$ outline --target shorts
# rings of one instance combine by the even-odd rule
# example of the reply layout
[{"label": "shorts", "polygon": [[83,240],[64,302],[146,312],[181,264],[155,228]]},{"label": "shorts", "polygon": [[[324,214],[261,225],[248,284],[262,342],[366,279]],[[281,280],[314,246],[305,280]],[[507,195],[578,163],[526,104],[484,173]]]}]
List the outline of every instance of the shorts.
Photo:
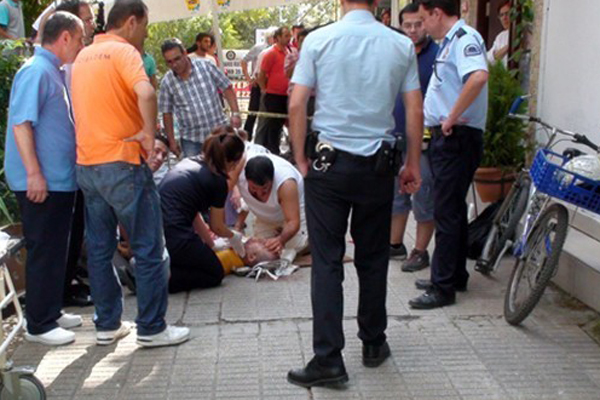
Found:
[{"label": "shorts", "polygon": [[395,180],[394,195],[392,210],[392,215],[405,214],[412,210],[416,221],[419,222],[425,222],[432,221],[434,217],[433,184],[433,177],[428,152],[422,152],[420,160],[420,165],[422,182],[419,191],[413,195],[399,193],[399,184],[398,179]]}]

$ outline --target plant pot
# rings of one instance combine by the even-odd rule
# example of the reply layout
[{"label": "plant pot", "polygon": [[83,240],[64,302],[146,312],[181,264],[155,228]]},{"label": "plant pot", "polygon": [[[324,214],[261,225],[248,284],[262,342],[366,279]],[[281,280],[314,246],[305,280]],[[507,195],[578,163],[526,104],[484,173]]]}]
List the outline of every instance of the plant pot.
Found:
[{"label": "plant pot", "polygon": [[508,193],[514,181],[517,173],[513,172],[502,171],[500,168],[488,167],[479,167],[475,173],[474,180],[476,189],[482,202],[488,203],[497,201],[504,198]]}]

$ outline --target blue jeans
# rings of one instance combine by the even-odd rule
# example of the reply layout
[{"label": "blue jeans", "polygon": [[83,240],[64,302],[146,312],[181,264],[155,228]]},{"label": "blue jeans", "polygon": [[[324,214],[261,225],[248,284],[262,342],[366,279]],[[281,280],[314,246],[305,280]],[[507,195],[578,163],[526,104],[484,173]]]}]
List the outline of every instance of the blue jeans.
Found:
[{"label": "blue jeans", "polygon": [[90,166],[77,166],[77,181],[85,196],[85,217],[88,264],[91,292],[96,308],[95,324],[98,331],[116,330],[120,326],[123,307],[122,287],[112,266],[112,258],[117,246],[117,226],[119,222],[127,233],[136,262],[136,275],[138,315],[136,320],[138,335],[150,335],[162,332],[166,328],[165,317],[168,299],[168,267],[163,257],[164,245],[160,199],[149,168],[144,164],[138,166],[120,162]]},{"label": "blue jeans", "polygon": [[203,143],[181,138],[180,140],[181,144],[181,149],[184,156],[185,157],[192,157],[201,154],[202,150]]}]

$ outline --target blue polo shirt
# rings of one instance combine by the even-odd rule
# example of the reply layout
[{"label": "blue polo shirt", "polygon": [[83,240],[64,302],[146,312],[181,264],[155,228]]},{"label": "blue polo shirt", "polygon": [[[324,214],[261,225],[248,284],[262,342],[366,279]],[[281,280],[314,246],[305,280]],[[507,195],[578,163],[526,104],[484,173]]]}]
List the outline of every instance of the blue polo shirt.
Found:
[{"label": "blue polo shirt", "polygon": [[[486,55],[486,47],[480,34],[473,28],[467,25],[464,20],[458,20],[448,32],[443,40],[434,64],[434,73],[430,81],[426,94],[424,103],[425,125],[429,127],[440,125],[448,116],[463,89],[464,85],[471,73],[479,70],[488,71],[488,65]],[[483,130],[485,128],[488,103],[488,87],[487,83],[476,98],[462,115],[458,118],[457,125],[464,125]]]},{"label": "blue polo shirt", "polygon": [[14,78],[10,99],[9,114],[7,127],[4,165],[7,182],[12,191],[27,191],[27,174],[15,141],[13,127],[29,121],[33,128],[36,154],[49,191],[67,192],[77,190],[75,171],[76,152],[74,127],[70,103],[59,58],[51,52],[41,47],[36,47],[34,56],[21,67]]},{"label": "blue polo shirt", "polygon": [[354,10],[347,13],[341,21],[319,29],[309,34],[303,43],[301,54],[292,79],[292,83],[316,89],[315,111],[312,128],[320,132],[320,140],[328,142],[337,149],[361,156],[370,156],[378,150],[383,140],[392,142],[394,125],[393,111],[398,93],[416,90],[420,88],[415,49],[411,40],[376,21],[372,13],[365,10]]},{"label": "blue polo shirt", "polygon": [[[423,96],[425,95],[433,70],[433,66],[439,47],[434,41],[427,37],[427,41],[421,51],[417,55],[420,85]],[[396,135],[405,135],[406,131],[406,119],[405,110],[403,102],[402,93],[399,93],[396,100],[396,105],[394,111],[395,126],[394,133]]]}]

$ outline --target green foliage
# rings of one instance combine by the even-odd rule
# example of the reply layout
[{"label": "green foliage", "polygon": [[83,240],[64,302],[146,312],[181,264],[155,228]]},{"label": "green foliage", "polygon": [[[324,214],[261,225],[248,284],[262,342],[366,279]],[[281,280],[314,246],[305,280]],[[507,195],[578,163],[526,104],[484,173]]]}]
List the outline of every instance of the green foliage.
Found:
[{"label": "green foliage", "polygon": [[23,7],[23,11],[26,31],[28,36],[31,35],[32,25],[37,18],[44,10],[54,0],[21,0]]},{"label": "green foliage", "polygon": [[2,168],[4,161],[5,138],[7,127],[8,110],[10,93],[14,76],[25,59],[23,55],[27,52],[22,41],[0,41],[0,144],[0,225],[5,225],[14,221],[18,220],[18,207],[13,193],[9,190],[4,177],[4,169]]},{"label": "green foliage", "polygon": [[[250,49],[255,43],[255,29],[264,29],[274,26],[290,26],[301,22],[308,28],[324,24],[334,20],[337,10],[338,4],[337,0],[310,0],[302,4],[224,13],[219,15],[219,22],[222,38],[222,46],[226,49]],[[149,26],[149,36],[146,41],[145,50],[153,56],[157,63],[159,74],[163,74],[168,70],[159,48],[165,39],[176,37],[180,39],[186,47],[191,47],[194,43],[197,34],[206,31],[212,31],[212,21],[210,17],[203,16],[182,20],[156,23]]]},{"label": "green foliage", "polygon": [[523,94],[519,83],[500,61],[490,67],[488,85],[489,92],[488,97],[488,111],[486,129],[484,136],[484,151],[481,167],[497,167],[508,170],[514,170],[520,168],[524,162],[529,147],[527,141],[526,124],[520,120],[508,117],[510,108],[514,100]]},{"label": "green foliage", "polygon": [[526,37],[529,33],[530,27],[534,20],[534,5],[533,0],[513,0],[513,5],[511,8],[511,20],[516,21],[514,32],[514,37],[511,44],[513,51],[511,57],[511,59],[518,63],[523,56],[527,41]]}]

